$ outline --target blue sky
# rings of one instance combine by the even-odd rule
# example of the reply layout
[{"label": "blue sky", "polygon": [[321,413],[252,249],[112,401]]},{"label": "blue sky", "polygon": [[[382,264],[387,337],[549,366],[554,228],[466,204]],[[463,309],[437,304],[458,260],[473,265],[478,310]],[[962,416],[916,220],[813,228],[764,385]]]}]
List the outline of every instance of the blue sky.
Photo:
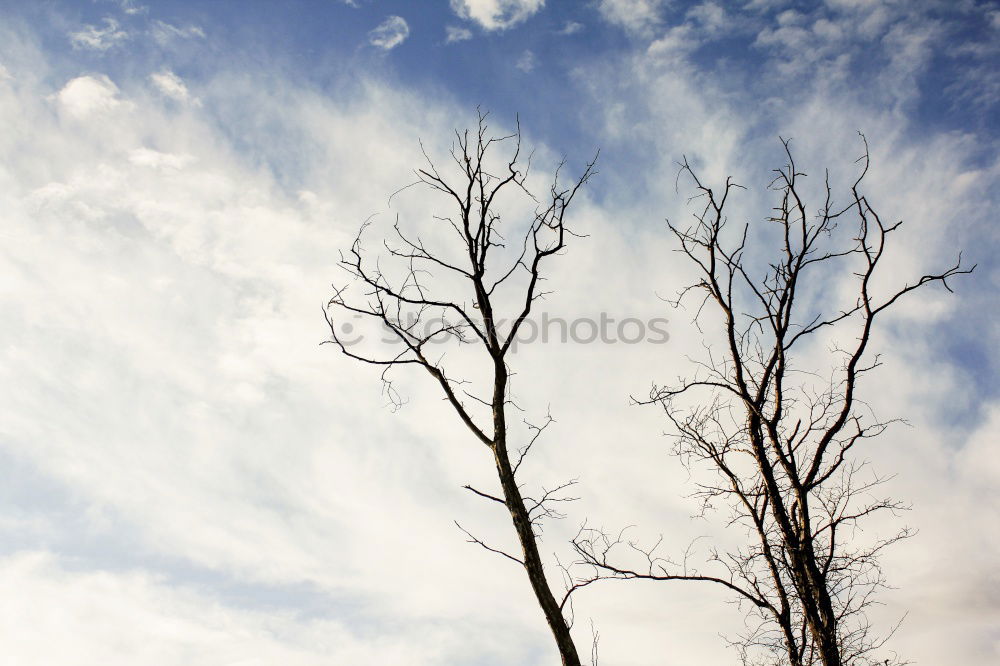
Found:
[{"label": "blue sky", "polygon": [[[837,66],[852,83],[842,94],[887,106],[899,103],[909,132],[974,132],[989,145],[997,133],[996,10],[992,3],[739,2],[729,3],[633,2],[552,2],[482,20],[475,14],[462,15],[445,2],[303,0],[286,2],[210,3],[166,2],[120,7],[110,1],[13,3],[8,11],[31,25],[49,52],[71,58],[79,69],[96,68],[120,78],[141,78],[165,62],[192,85],[211,76],[219,66],[280,73],[333,94],[371,76],[449,96],[461,105],[481,105],[506,117],[519,112],[527,126],[563,148],[602,141],[577,72],[618,64],[672,34],[671,48],[678,50],[710,87],[720,87],[733,99],[751,103],[764,97],[787,103],[815,90],[817,69]],[[386,50],[370,44],[371,32],[391,16],[401,17],[409,31],[401,42]],[[72,26],[92,26],[107,42],[98,48],[74,48],[65,35]],[[155,34],[158,24],[180,29],[180,41],[165,48],[158,40],[136,38],[135,33]],[[184,29],[212,27],[212,39],[183,33]],[[893,98],[894,87],[912,87],[905,99]],[[763,130],[776,129],[776,121],[759,117]]]},{"label": "blue sky", "polygon": [[[555,345],[518,350],[521,398],[557,416],[557,433],[530,473],[540,483],[579,477],[581,501],[545,533],[545,554],[566,559],[565,538],[584,519],[610,526],[632,524],[681,548],[713,525],[691,520],[690,479],[667,452],[660,415],[628,406],[626,397],[685,371],[704,340],[685,314],[660,301],[688,280],[662,223],[691,216],[675,163],[685,155],[715,184],[730,174],[749,187],[732,214],[759,222],[772,205],[765,188],[787,136],[814,187],[827,167],[836,187],[854,177],[862,130],[873,148],[868,192],[880,213],[905,221],[881,285],[922,275],[962,256],[979,268],[950,295],[938,290],[905,302],[879,332],[885,364],[864,395],[879,414],[908,419],[864,453],[880,471],[896,474],[890,490],[914,505],[904,521],[921,532],[885,556],[892,590],[875,620],[887,625],[909,612],[890,649],[919,663],[994,664],[1000,654],[996,530],[1000,529],[1000,326],[996,317],[1000,127],[1000,3],[868,0],[695,2],[675,0],[324,0],[273,2],[0,1],[0,396],[0,586],[0,664],[548,664],[555,658],[518,573],[466,544],[453,519],[505,544],[507,523],[463,497],[462,484],[490,486],[490,467],[421,377],[400,377],[411,403],[397,414],[387,409],[376,376],[316,344],[327,335],[319,310],[336,275],[335,260],[368,215],[419,221],[433,203],[417,196],[386,202],[420,160],[418,138],[438,157],[481,106],[501,131],[519,117],[540,178],[563,158],[573,174],[600,148],[599,174],[579,201],[573,222],[589,237],[575,242],[553,275],[552,314],[670,319],[669,345]],[[695,590],[611,586],[579,598],[583,642],[595,620],[606,664],[724,663],[734,657],[717,636],[740,627],[740,617],[722,596]],[[845,274],[815,289],[816,304],[839,296]],[[821,367],[830,358],[821,344],[803,361]]]}]

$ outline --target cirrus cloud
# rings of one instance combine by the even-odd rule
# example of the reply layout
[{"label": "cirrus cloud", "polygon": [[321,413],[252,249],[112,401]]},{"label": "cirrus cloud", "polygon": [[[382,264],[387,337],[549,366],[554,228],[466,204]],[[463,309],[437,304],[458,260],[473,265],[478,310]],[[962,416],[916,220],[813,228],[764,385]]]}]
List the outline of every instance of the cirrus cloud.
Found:
[{"label": "cirrus cloud", "polygon": [[69,34],[70,42],[74,49],[82,49],[100,51],[106,51],[115,46],[119,45],[128,39],[130,35],[125,31],[115,19],[111,18],[103,19],[104,27],[98,27],[90,24],[86,25],[80,30]]},{"label": "cirrus cloud", "polygon": [[190,102],[196,105],[200,104],[199,100],[192,97],[184,81],[176,74],[169,70],[165,70],[150,75],[149,79],[162,94],[179,102]]},{"label": "cirrus cloud", "polygon": [[409,35],[409,27],[406,21],[402,17],[395,15],[390,15],[378,26],[369,33],[369,44],[387,51],[392,49],[403,43]]},{"label": "cirrus cloud", "polygon": [[454,43],[469,40],[473,36],[470,29],[459,26],[455,26],[449,25],[445,27],[446,33],[446,44]]}]

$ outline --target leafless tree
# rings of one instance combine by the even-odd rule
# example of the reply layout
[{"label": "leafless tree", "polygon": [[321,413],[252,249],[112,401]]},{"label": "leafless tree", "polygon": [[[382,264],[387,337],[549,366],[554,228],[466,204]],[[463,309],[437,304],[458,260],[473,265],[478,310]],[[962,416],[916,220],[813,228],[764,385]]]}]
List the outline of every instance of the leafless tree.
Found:
[{"label": "leafless tree", "polygon": [[[729,590],[747,611],[747,631],[733,640],[744,664],[851,666],[892,662],[880,653],[890,632],[876,635],[866,615],[884,581],[877,556],[887,546],[908,535],[906,528],[890,536],[872,539],[858,533],[860,520],[906,508],[901,502],[877,494],[885,478],[873,474],[856,454],[865,440],[883,433],[890,422],[877,420],[858,398],[858,382],[881,362],[870,350],[876,321],[907,294],[938,283],[950,291],[948,279],[972,271],[956,265],[888,290],[879,288],[887,243],[901,223],[887,223],[873,208],[861,187],[870,167],[868,146],[862,135],[865,150],[846,207],[835,206],[827,173],[824,202],[811,212],[803,199],[803,173],[798,172],[787,141],[783,142],[788,161],[771,182],[779,201],[768,221],[777,225],[777,246],[760,261],[748,249],[748,226],[727,229],[727,206],[738,187],[730,178],[720,190],[705,185],[685,158],[679,173],[691,179],[699,206],[690,227],[668,226],[700,278],[677,297],[702,294],[694,321],[721,327],[723,354],[715,355],[709,347],[694,376],[669,386],[655,386],[645,404],[661,405],[677,434],[675,451],[687,466],[703,470],[696,494],[704,511],[722,506],[730,512],[727,526],[742,532],[737,548],[713,548],[701,568],[691,566],[691,552],[671,560],[659,555],[659,544],[643,545],[627,534],[584,528],[574,540],[586,573],[575,580],[578,587],[605,578],[712,582]],[[827,333],[849,342],[831,348],[833,366],[827,378],[812,374],[803,360],[806,345]],[[855,282],[853,298],[837,306],[828,291],[810,300],[806,294],[849,270]]]},{"label": "leafless tree", "polygon": [[[519,330],[545,292],[541,289],[544,267],[563,250],[572,234],[564,218],[578,191],[594,175],[595,157],[576,180],[563,186],[557,169],[546,196],[537,199],[528,189],[529,156],[523,156],[520,129],[507,136],[492,136],[482,113],[475,131],[456,132],[447,169],[440,169],[425,151],[426,164],[415,171],[416,181],[407,187],[425,187],[442,199],[449,213],[437,216],[423,232],[438,239],[426,242],[420,232],[404,230],[397,218],[392,235],[381,240],[378,253],[368,253],[362,244],[367,222],[339,263],[351,277],[347,286],[337,288],[325,311],[334,344],[349,358],[383,368],[382,380],[393,403],[401,401],[392,385],[390,372],[405,365],[424,369],[479,444],[488,448],[494,460],[500,490],[495,492],[464,486],[478,497],[506,508],[521,548],[517,555],[488,544],[461,527],[470,541],[523,567],[565,665],[579,666],[581,661],[561,606],[550,586],[538,545],[541,521],[560,515],[557,509],[573,481],[527,495],[519,476],[525,458],[552,420],[548,415],[541,424],[530,424],[519,447],[513,434],[511,409],[521,409],[511,401],[509,360]],[[339,328],[352,318],[375,322],[396,345],[391,353],[360,351]],[[501,223],[504,199],[526,196],[533,210],[520,226]],[[463,350],[471,350],[482,371],[482,381],[469,380],[444,361],[446,350],[456,365]],[[507,235],[518,234],[518,241],[508,245],[501,234]]]}]

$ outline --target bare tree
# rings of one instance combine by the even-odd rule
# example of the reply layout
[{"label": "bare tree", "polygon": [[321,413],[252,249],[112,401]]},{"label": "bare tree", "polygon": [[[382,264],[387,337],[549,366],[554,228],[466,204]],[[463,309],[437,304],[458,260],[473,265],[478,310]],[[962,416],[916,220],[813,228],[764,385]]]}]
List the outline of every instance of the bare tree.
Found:
[{"label": "bare tree", "polygon": [[[746,534],[743,546],[712,551],[701,569],[691,566],[691,554],[671,560],[658,555],[658,544],[642,545],[626,534],[583,528],[574,541],[587,573],[575,579],[578,587],[604,578],[703,581],[723,586],[748,610],[747,631],[733,640],[744,663],[839,666],[891,663],[879,652],[891,631],[878,638],[866,616],[875,592],[885,584],[877,556],[887,546],[908,535],[906,528],[889,537],[864,540],[858,532],[859,520],[906,508],[901,502],[876,494],[885,478],[873,474],[855,452],[866,439],[882,434],[890,422],[877,420],[858,399],[858,382],[881,362],[870,350],[876,320],[910,292],[938,283],[950,291],[947,279],[970,272],[957,264],[886,291],[875,286],[888,241],[901,223],[885,223],[861,189],[870,164],[867,141],[847,207],[836,208],[827,174],[824,202],[812,213],[801,196],[802,183],[787,141],[783,142],[788,161],[770,184],[780,200],[768,220],[777,225],[778,246],[758,264],[747,250],[748,226],[727,229],[727,205],[738,186],[729,178],[720,191],[705,185],[685,158],[680,171],[692,180],[700,206],[690,227],[669,226],[700,278],[678,296],[702,294],[694,321],[721,327],[724,352],[700,362],[694,376],[669,386],[655,386],[645,404],[661,404],[677,435],[675,452],[689,466],[708,469],[696,492],[704,511],[721,505],[730,511],[728,526]],[[834,365],[827,379],[811,374],[801,358],[809,339],[840,330],[846,344],[831,349]],[[805,294],[848,270],[855,280],[854,299],[836,306],[827,292],[811,303]],[[853,219],[848,238],[836,226]]]},{"label": "bare tree", "polygon": [[[450,213],[436,216],[433,231],[447,238],[435,245],[412,231],[404,231],[398,220],[374,257],[361,246],[367,222],[340,263],[352,279],[346,287],[337,288],[325,311],[334,343],[347,357],[383,368],[382,379],[393,404],[401,402],[388,373],[402,366],[420,367],[429,374],[476,441],[491,451],[500,488],[497,493],[465,486],[472,494],[507,509],[520,547],[519,554],[508,553],[463,530],[470,541],[522,566],[556,643],[564,665],[579,666],[580,658],[561,606],[551,588],[538,547],[540,525],[544,519],[559,516],[558,503],[571,499],[565,493],[571,482],[527,496],[518,474],[527,455],[552,420],[548,415],[541,424],[530,425],[520,448],[515,444],[510,412],[512,408],[509,359],[519,330],[545,292],[541,288],[544,266],[564,249],[573,232],[565,225],[565,215],[579,190],[595,172],[592,160],[579,178],[564,186],[559,181],[560,164],[545,198],[536,198],[527,188],[530,159],[522,155],[520,128],[508,136],[491,136],[484,114],[480,114],[477,130],[455,133],[450,171],[438,168],[425,151],[426,165],[416,170],[416,181],[407,187],[425,187],[443,199]],[[337,331],[345,316],[375,321],[397,345],[391,354],[362,352]],[[528,197],[534,210],[522,224],[519,242],[508,246],[501,235],[502,199],[520,194]],[[444,351],[464,349],[472,349],[484,372],[482,382],[461,378],[444,361]],[[506,148],[506,158],[495,155]]]}]

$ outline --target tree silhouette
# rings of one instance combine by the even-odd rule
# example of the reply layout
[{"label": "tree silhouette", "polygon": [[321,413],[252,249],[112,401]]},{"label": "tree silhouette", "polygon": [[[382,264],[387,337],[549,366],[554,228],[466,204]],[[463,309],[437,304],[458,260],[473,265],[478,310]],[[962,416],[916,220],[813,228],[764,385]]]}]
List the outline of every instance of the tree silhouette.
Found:
[{"label": "tree silhouette", "polygon": [[[866,540],[856,538],[859,524],[876,513],[900,511],[904,503],[876,494],[885,478],[872,473],[856,454],[866,440],[880,434],[890,425],[867,412],[858,397],[859,382],[881,362],[870,350],[876,321],[909,293],[938,283],[950,291],[948,279],[972,271],[956,265],[888,290],[875,287],[889,239],[902,223],[885,223],[861,189],[870,164],[867,140],[859,172],[846,207],[836,208],[827,175],[824,201],[811,213],[801,194],[803,173],[798,171],[787,141],[783,142],[788,161],[771,182],[779,200],[768,221],[778,226],[777,243],[759,264],[747,252],[749,227],[727,228],[727,206],[738,187],[730,177],[719,191],[705,185],[685,158],[680,171],[692,181],[700,206],[691,226],[668,225],[685,256],[700,277],[677,298],[702,295],[695,318],[721,328],[724,351],[699,362],[694,376],[667,386],[656,386],[642,403],[660,405],[677,435],[675,453],[695,472],[703,511],[724,505],[730,512],[728,525],[749,537],[736,549],[712,550],[703,568],[692,566],[690,553],[673,561],[627,536],[584,527],[574,541],[586,574],[576,577],[578,587],[604,578],[710,582],[730,590],[749,611],[748,630],[733,641],[744,663],[837,666],[890,663],[876,654],[886,641],[871,629],[866,613],[885,580],[877,560],[881,550],[909,534],[906,528],[890,536]],[[851,342],[831,350],[834,366],[828,379],[819,379],[797,362],[810,338],[833,331],[854,331],[840,337]],[[838,306],[829,301],[811,304],[805,293],[841,270],[853,274],[855,296]],[[836,226],[852,218],[854,233],[845,240]]]},{"label": "tree silhouette", "polygon": [[[438,167],[425,153],[426,165],[416,170],[416,181],[407,187],[425,187],[442,199],[450,213],[435,216],[435,231],[444,230],[447,239],[437,246],[423,239],[419,232],[405,231],[397,218],[391,237],[382,240],[380,252],[371,255],[362,244],[368,221],[339,265],[349,274],[349,283],[336,289],[325,310],[333,344],[352,359],[380,367],[386,392],[396,406],[402,399],[393,387],[390,372],[405,365],[426,370],[477,442],[491,451],[500,488],[492,493],[466,485],[471,494],[506,508],[520,546],[520,553],[510,553],[490,545],[460,526],[470,541],[523,567],[565,666],[579,666],[580,660],[564,610],[552,591],[538,547],[540,525],[545,519],[559,516],[558,503],[570,500],[565,493],[573,481],[527,496],[519,475],[525,458],[553,420],[548,416],[539,424],[528,424],[528,438],[517,449],[512,429],[510,387],[511,371],[509,360],[519,330],[544,292],[541,288],[545,266],[564,249],[573,235],[564,218],[578,192],[594,173],[595,160],[587,164],[579,178],[565,186],[560,183],[561,163],[544,198],[533,196],[527,186],[530,157],[523,158],[520,131],[497,137],[490,135],[486,115],[481,113],[476,131],[456,132],[449,171]],[[337,326],[352,317],[376,323],[396,346],[393,353],[360,351]],[[532,202],[534,210],[521,225],[520,244],[509,246],[503,238],[517,231],[517,225],[502,224],[503,200],[518,196]],[[461,379],[444,361],[444,349],[473,348],[473,362],[484,368],[484,381]],[[494,154],[507,148],[506,158]]]}]

